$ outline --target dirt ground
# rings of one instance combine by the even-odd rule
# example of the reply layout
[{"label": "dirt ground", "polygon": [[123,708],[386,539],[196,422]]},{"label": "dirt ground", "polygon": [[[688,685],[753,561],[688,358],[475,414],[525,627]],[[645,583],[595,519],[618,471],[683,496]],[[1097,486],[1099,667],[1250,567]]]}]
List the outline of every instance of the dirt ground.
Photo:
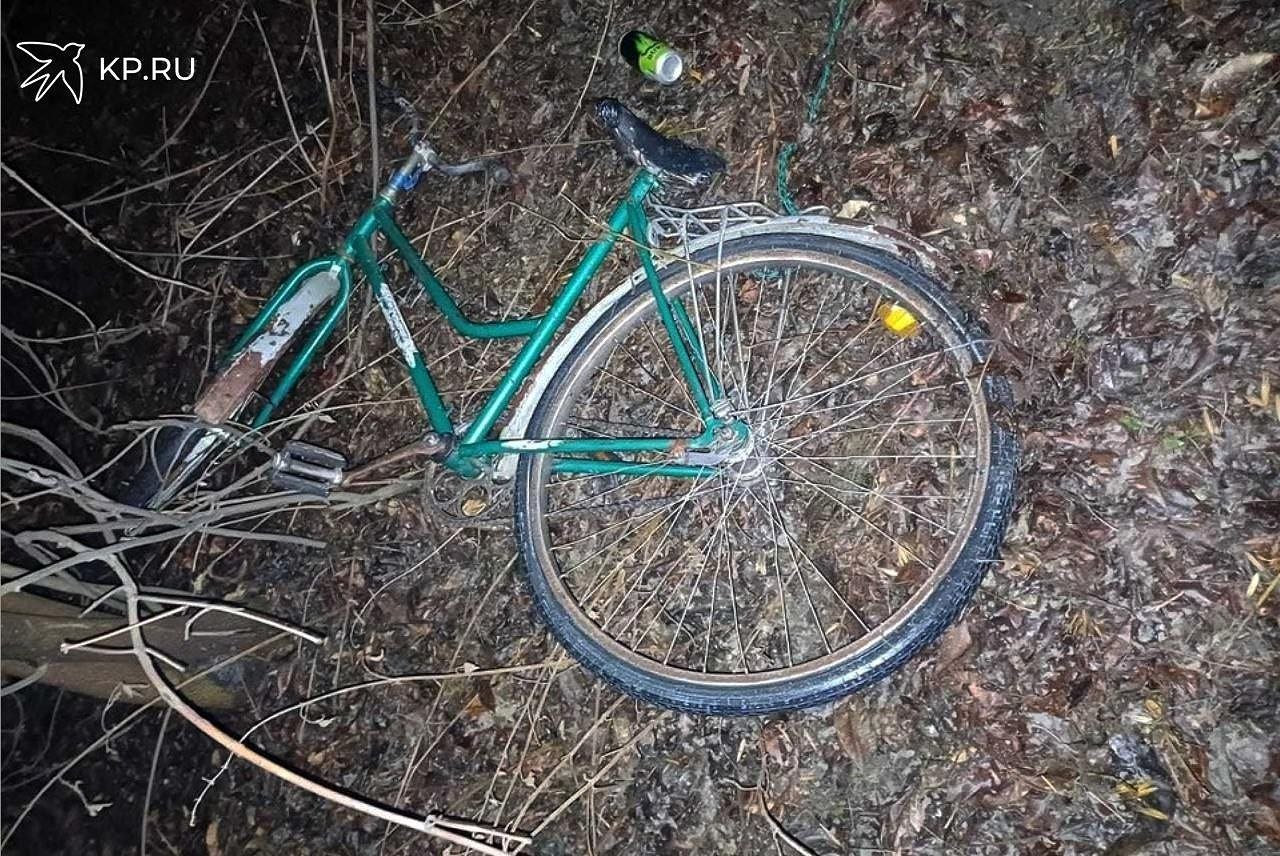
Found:
[{"label": "dirt ground", "polygon": [[[508,529],[451,528],[413,494],[337,517],[313,510],[265,520],[264,528],[326,539],[325,550],[207,537],[133,560],[140,580],[245,602],[328,635],[322,647],[302,645],[233,667],[243,704],[223,720],[237,730],[305,697],[375,677],[480,670],[472,677],[398,682],[320,702],[260,729],[256,745],[351,790],[422,813],[437,812],[534,833],[536,853],[1280,853],[1280,402],[1280,64],[1205,81],[1236,58],[1280,46],[1280,15],[1271,3],[1120,0],[853,3],[819,121],[802,123],[827,31],[830,3],[384,0],[371,5],[377,73],[420,105],[443,153],[497,155],[517,174],[513,187],[428,178],[402,217],[470,314],[496,316],[537,306],[566,273],[628,176],[583,108],[606,93],[727,157],[731,169],[712,195],[777,202],[773,165],[781,144],[801,139],[791,184],[801,205],[829,205],[924,235],[955,260],[950,286],[990,327],[1015,390],[1023,453],[1016,515],[1002,554],[963,621],[892,679],[830,707],[764,719],[696,718],[637,704],[568,665],[532,616]],[[219,348],[295,263],[329,249],[371,197],[374,157],[363,90],[351,79],[370,49],[364,3],[21,4],[6,10],[3,162],[127,261],[205,289],[203,294],[147,278],[99,250],[6,174],[3,186],[4,420],[43,429],[88,472],[107,460],[127,439],[107,426],[178,411],[193,398]],[[438,844],[334,808],[241,764],[232,764],[196,803],[226,754],[156,710],[126,724],[40,796],[8,842],[16,853],[443,853]],[[355,313],[297,397],[310,403],[341,381],[312,437],[362,457],[411,440],[423,425],[381,325]],[[37,685],[3,699],[3,818],[7,829],[62,765],[125,719],[130,710]],[[197,56],[192,82],[86,82],[82,104],[17,92],[28,63],[14,41],[84,41],[87,56]],[[407,313],[453,401],[474,402],[509,351],[439,336],[420,302]],[[635,26],[656,30],[686,53],[695,72],[670,89],[648,84],[616,58],[616,38]],[[401,138],[383,116],[377,160],[384,178]],[[45,526],[65,508],[30,511]],[[595,289],[624,273],[621,256]]]}]

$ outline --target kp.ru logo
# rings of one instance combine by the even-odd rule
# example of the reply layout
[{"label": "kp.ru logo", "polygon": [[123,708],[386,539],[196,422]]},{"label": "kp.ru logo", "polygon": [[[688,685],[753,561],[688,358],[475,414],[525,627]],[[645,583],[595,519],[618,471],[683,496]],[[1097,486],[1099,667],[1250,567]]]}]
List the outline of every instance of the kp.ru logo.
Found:
[{"label": "kp.ru logo", "polygon": [[[85,45],[73,42],[62,45],[47,42],[29,41],[16,44],[19,49],[39,64],[20,85],[20,90],[36,85],[34,100],[39,102],[59,81],[65,86],[76,104],[80,103],[83,95],[84,75],[80,62],[80,55]],[[124,81],[139,79],[144,81],[167,80],[190,81],[195,75],[195,57],[185,58],[186,68],[184,74],[182,58],[150,57],[147,66],[140,57],[105,57],[98,60],[98,80]]]}]

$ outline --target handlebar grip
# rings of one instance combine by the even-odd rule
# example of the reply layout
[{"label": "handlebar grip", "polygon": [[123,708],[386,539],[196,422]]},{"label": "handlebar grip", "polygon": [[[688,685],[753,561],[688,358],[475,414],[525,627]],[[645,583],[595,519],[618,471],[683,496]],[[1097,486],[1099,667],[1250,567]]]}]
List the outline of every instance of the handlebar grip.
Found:
[{"label": "handlebar grip", "polygon": [[505,186],[513,184],[515,179],[514,174],[506,167],[502,164],[495,161],[491,161],[488,170],[490,179],[497,184]]}]

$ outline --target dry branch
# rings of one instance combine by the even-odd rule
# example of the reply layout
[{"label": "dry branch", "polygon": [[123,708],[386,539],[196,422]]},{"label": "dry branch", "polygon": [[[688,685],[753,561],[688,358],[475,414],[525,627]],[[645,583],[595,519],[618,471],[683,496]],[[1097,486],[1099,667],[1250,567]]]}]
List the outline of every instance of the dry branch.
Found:
[{"label": "dry branch", "polygon": [[[118,592],[124,599],[124,619],[78,617],[76,607],[57,604],[70,615],[55,630],[54,648],[63,658],[130,655],[141,669],[141,680],[175,712],[234,756],[333,803],[430,836],[470,851],[499,856],[510,852],[507,845],[525,846],[531,839],[519,834],[466,821],[430,815],[424,817],[393,809],[340,790],[319,779],[294,771],[243,742],[257,726],[238,740],[213,723],[173,685],[158,663],[175,672],[184,668],[171,656],[148,641],[147,634],[173,625],[164,647],[170,650],[181,644],[208,646],[207,636],[192,640],[191,622],[213,611],[317,643],[324,638],[274,618],[236,606],[198,598],[141,591],[119,557],[124,551],[198,532],[216,532],[222,529],[217,523],[243,519],[248,514],[270,513],[303,505],[296,496],[280,496],[225,501],[202,511],[173,514],[143,512],[119,505],[93,490],[70,458],[38,432],[18,428],[17,432],[52,458],[63,471],[5,458],[0,460],[6,470],[86,508],[101,520],[99,524],[66,527],[90,534],[109,534],[119,529],[162,528],[153,535],[129,535],[115,543],[93,548],[63,531],[48,529],[21,532],[14,538],[31,547],[36,556],[48,554],[52,561],[34,571],[8,570],[19,574],[0,585],[6,613],[5,631],[14,627],[15,604],[46,601],[18,591],[25,586],[37,584],[86,564],[103,563],[114,573],[120,585],[96,598],[91,610]],[[262,720],[259,724],[332,695],[396,683],[469,679],[482,674],[473,670],[441,675],[386,677],[301,702]],[[337,507],[355,507],[401,491],[402,486],[392,485],[390,489],[366,494],[337,494]],[[130,643],[128,648],[105,648],[97,643],[127,633]],[[45,670],[33,666],[31,673],[47,679],[62,662],[51,657],[53,664]],[[542,664],[493,670],[492,674],[548,668]],[[171,608],[144,616],[143,603]],[[266,534],[223,529],[239,538]],[[9,837],[31,807],[27,806],[7,832]],[[38,544],[71,555],[61,559]],[[102,515],[114,513],[125,521],[104,519]],[[184,623],[182,613],[195,612],[195,617]],[[111,681],[114,688],[121,684],[117,674]],[[67,632],[82,638],[67,641]],[[319,543],[288,537],[295,542]]]},{"label": "dry branch", "polygon": [[187,282],[152,272],[127,259],[110,247],[55,203],[49,199],[6,164],[0,161],[0,170],[34,196],[47,207],[62,218],[91,243],[113,259],[136,273],[159,283],[180,287],[201,294],[208,294],[207,290]]}]

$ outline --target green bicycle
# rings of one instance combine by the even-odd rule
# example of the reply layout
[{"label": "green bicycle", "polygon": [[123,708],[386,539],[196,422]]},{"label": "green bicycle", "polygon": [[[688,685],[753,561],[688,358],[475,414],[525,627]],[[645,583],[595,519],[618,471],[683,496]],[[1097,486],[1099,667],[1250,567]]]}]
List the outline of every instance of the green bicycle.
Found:
[{"label": "green bicycle", "polygon": [[[409,452],[427,456],[468,484],[506,487],[513,495],[515,531],[534,602],[552,633],[578,660],[631,695],[699,713],[755,714],[821,704],[883,678],[938,636],[965,606],[998,551],[1013,493],[1018,444],[998,416],[1011,400],[1007,384],[992,371],[990,342],[929,273],[933,260],[924,244],[898,232],[812,213],[783,217],[754,202],[679,209],[662,203],[659,190],[673,182],[701,188],[726,167],[720,156],[659,134],[614,99],[597,103],[596,117],[639,170],[608,223],[542,316],[485,322],[468,319],[395,221],[396,204],[427,172],[455,175],[500,168],[486,161],[447,164],[414,128],[412,152],[334,254],[310,261],[287,277],[232,346],[221,370],[195,403],[193,425],[158,443],[132,486],[132,502],[161,508],[234,442],[232,427],[265,428],[346,312],[358,275],[371,287],[430,427]],[[377,260],[377,242],[385,241],[453,330],[473,339],[524,339],[509,368],[479,410],[461,422],[442,397]],[[352,478],[341,454],[292,442],[276,455],[272,479],[278,488],[322,494]],[[622,243],[640,259],[636,271],[563,329],[604,261]]]}]

